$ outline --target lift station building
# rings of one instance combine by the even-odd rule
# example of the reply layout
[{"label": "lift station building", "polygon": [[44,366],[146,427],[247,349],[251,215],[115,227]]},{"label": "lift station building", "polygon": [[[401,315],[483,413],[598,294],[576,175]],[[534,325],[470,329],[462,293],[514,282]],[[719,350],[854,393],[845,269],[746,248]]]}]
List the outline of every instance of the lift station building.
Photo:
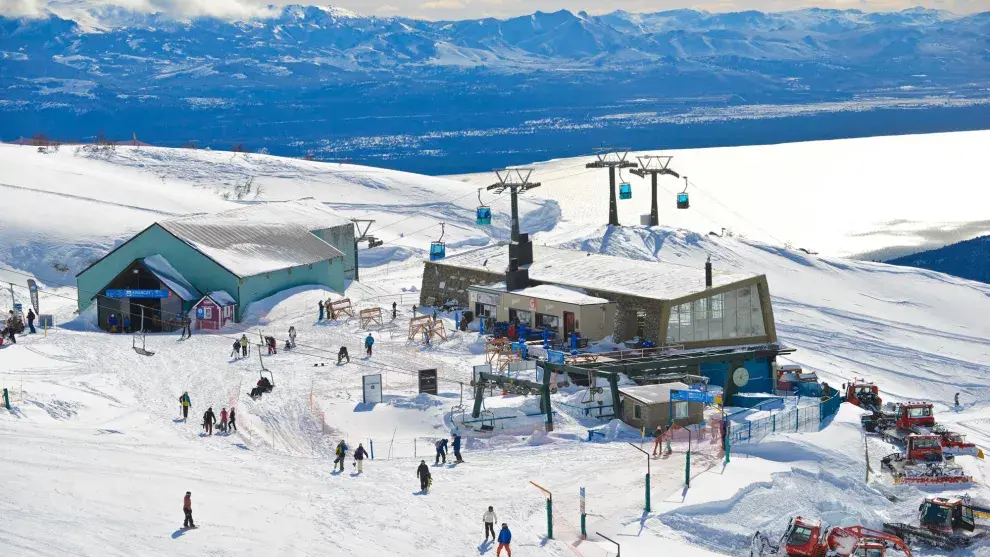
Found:
[{"label": "lift station building", "polygon": [[188,216],[158,221],[118,246],[77,275],[78,307],[80,313],[96,304],[99,327],[109,329],[111,315],[115,315],[118,328],[128,319],[132,330],[172,330],[186,314],[195,320],[195,307],[204,299],[222,299],[225,307],[232,307],[238,322],[249,304],[289,288],[306,285],[321,285],[342,293],[348,275],[352,276],[356,265],[353,223],[312,198],[294,201],[254,204],[219,213]]}]

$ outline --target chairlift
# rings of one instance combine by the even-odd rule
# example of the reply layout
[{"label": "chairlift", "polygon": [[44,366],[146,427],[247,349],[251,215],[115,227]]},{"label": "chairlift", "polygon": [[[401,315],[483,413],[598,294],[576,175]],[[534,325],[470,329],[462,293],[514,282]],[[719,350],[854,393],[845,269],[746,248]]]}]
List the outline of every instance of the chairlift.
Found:
[{"label": "chairlift", "polygon": [[440,222],[441,228],[441,235],[439,239],[431,243],[430,252],[430,260],[435,261],[444,259],[446,255],[444,242],[442,240],[445,230],[445,224]]},{"label": "chairlift", "polygon": [[689,195],[687,192],[688,184],[688,178],[689,177],[685,176],[685,187],[683,191],[677,194],[676,201],[678,209],[686,209],[690,208]]},{"label": "chairlift", "polygon": [[[620,200],[627,200],[632,198],[632,193],[631,184],[623,180],[620,184],[619,191],[619,196]],[[621,172],[620,168],[620,179],[622,179]]]},{"label": "chairlift", "polygon": [[[135,352],[140,355],[145,356],[154,356],[155,352],[146,349],[146,333],[142,330],[132,335],[132,347]],[[142,341],[140,347],[138,347],[136,341],[139,335]]]},{"label": "chairlift", "polygon": [[481,421],[478,431],[483,432],[492,432],[495,428],[495,416],[493,411],[489,410],[485,410],[480,413],[480,417]]},{"label": "chairlift", "polygon": [[476,212],[476,221],[478,225],[490,225],[492,220],[492,213],[491,208],[485,205],[484,204],[481,199],[481,189],[478,190],[479,206]]}]

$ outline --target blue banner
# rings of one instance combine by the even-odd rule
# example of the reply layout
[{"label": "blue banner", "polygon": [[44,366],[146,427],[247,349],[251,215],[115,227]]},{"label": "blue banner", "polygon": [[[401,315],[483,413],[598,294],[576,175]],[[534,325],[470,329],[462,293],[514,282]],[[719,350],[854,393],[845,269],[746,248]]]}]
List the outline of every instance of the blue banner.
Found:
[{"label": "blue banner", "polygon": [[670,401],[682,401],[708,403],[714,403],[714,395],[703,391],[691,390],[670,390]]},{"label": "blue banner", "polygon": [[108,298],[120,299],[125,298],[154,299],[159,299],[168,298],[170,294],[168,290],[164,289],[158,290],[138,289],[134,290],[108,289],[104,295]]},{"label": "blue banner", "polygon": [[565,364],[565,354],[564,352],[549,350],[547,353],[547,361],[552,363]]}]

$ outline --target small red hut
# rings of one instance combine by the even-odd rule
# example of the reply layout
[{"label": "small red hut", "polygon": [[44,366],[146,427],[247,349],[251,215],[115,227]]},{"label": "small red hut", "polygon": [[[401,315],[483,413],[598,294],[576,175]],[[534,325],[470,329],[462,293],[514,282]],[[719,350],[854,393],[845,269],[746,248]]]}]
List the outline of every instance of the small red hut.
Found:
[{"label": "small red hut", "polygon": [[236,304],[235,300],[226,291],[215,291],[207,294],[194,306],[196,327],[200,330],[218,330],[222,328],[229,322],[234,321]]}]

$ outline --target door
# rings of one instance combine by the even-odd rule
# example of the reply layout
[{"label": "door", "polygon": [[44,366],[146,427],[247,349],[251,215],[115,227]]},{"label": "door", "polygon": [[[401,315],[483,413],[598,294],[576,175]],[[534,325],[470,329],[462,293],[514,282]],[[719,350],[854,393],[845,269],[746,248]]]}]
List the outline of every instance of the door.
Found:
[{"label": "door", "polygon": [[565,338],[569,337],[571,333],[575,331],[575,317],[574,313],[570,312],[563,312],[564,322],[564,334]]}]

